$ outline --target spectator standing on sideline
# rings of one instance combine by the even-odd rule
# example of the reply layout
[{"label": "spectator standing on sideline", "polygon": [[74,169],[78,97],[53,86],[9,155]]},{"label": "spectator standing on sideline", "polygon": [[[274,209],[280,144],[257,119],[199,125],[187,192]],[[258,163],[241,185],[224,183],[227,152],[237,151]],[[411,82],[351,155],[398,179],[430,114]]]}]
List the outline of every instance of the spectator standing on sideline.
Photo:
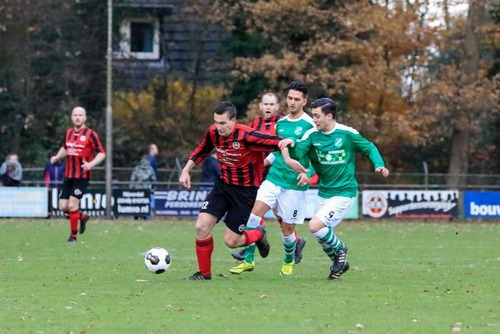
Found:
[{"label": "spectator standing on sideline", "polygon": [[[318,175],[319,181],[318,199],[316,203],[315,214],[309,223],[309,230],[317,240],[326,254],[333,262],[327,280],[337,279],[350,268],[347,259],[348,246],[334,234],[334,229],[343,219],[353,205],[358,191],[358,184],[355,178],[356,162],[356,153],[360,153],[368,157],[373,163],[375,172],[387,177],[389,173],[379,152],[375,145],[362,136],[355,129],[336,122],[336,104],[331,98],[321,98],[311,103],[313,119],[317,127],[307,132],[304,139],[296,143],[295,148],[290,151],[291,157],[297,157],[304,161],[310,161]],[[288,165],[291,160],[285,159]]]},{"label": "spectator standing on sideline", "polygon": [[143,155],[139,163],[135,166],[131,175],[130,182],[130,188],[135,189],[152,189],[152,182],[156,182],[156,174],[153,168],[150,163],[148,155]]},{"label": "spectator standing on sideline", "polygon": [[23,171],[20,163],[18,159],[18,154],[12,153],[7,156],[5,160],[0,167],[0,173],[2,180],[2,184],[5,186],[18,186],[21,184]]},{"label": "spectator standing on sideline", "polygon": [[[248,126],[236,123],[236,108],[230,102],[224,101],[217,104],[214,110],[214,124],[208,128],[199,144],[191,154],[188,161],[182,171],[179,180],[183,187],[190,189],[191,185],[190,170],[196,165],[200,163],[216,148],[221,170],[221,175],[208,195],[200,210],[195,226],[196,232],[195,247],[199,271],[188,277],[189,280],[208,280],[212,279],[211,260],[214,245],[212,230],[221,218],[226,214],[225,224],[224,241],[227,246],[233,248],[256,243],[262,257],[268,257],[269,247],[264,228],[260,226],[250,232],[244,229],[252,208],[258,188],[263,178],[264,163],[261,153],[276,151],[281,143],[286,147],[286,143],[291,144],[291,140],[283,142],[281,137],[267,135],[256,131]],[[298,163],[297,170],[305,170]],[[288,150],[284,149],[285,155]]]},{"label": "spectator standing on sideline", "polygon": [[[139,163],[135,166],[131,175],[130,182],[130,188],[135,189],[148,189],[152,192],[153,187],[153,183],[157,180],[155,171],[151,165],[149,160],[149,156],[146,154],[142,156],[142,157]],[[153,200],[152,194],[150,194],[150,210],[151,208],[151,204]],[[150,215],[143,217],[145,219],[151,219]],[[134,219],[139,219],[139,216],[134,216]]]},{"label": "spectator standing on sideline", "polygon": [[[155,183],[158,179],[158,172],[156,156],[158,155],[159,151],[157,145],[153,143],[152,143],[148,145],[148,154],[147,154],[150,165],[154,171],[155,179]],[[155,186],[153,183],[151,187],[150,200],[150,211],[154,211],[155,207],[155,203],[154,190]],[[146,218],[148,220],[152,219],[150,215],[149,214]]]},{"label": "spectator standing on sideline", "polygon": [[[210,183],[210,189],[212,186],[220,176],[221,173],[219,163],[217,157],[216,152],[214,152],[207,156],[207,158],[203,161],[202,168],[202,173],[201,182],[206,183]],[[202,186],[207,187],[207,184]]]},{"label": "spectator standing on sideline", "polygon": [[[295,226],[304,222],[306,211],[306,192],[309,187],[307,183],[309,176],[306,172],[296,173],[293,169],[286,165],[282,155],[276,152],[266,158],[272,165],[264,181],[258,190],[257,197],[247,224],[246,229],[250,230],[258,226],[265,213],[277,206],[278,210],[278,216],[282,218],[281,230],[284,252],[284,257],[280,273],[284,275],[291,275],[295,264],[300,262],[302,258],[302,251],[305,245],[305,239],[297,237]],[[312,119],[303,109],[307,103],[308,87],[301,81],[293,81],[289,84],[286,102],[289,114],[279,120],[276,125],[276,133],[283,138],[288,138],[294,141],[303,137],[307,130],[315,127]],[[254,270],[255,266],[255,245],[250,245],[245,248],[245,258],[240,264],[230,269],[230,273],[237,274]],[[232,256],[236,258],[239,253],[233,253]]]},{"label": "spectator standing on sideline", "polygon": [[53,164],[49,162],[45,166],[43,174],[43,180],[45,188],[61,188],[64,177],[65,162],[57,163]]},{"label": "spectator standing on sideline", "polygon": [[[62,141],[62,145],[57,154],[51,157],[50,161],[53,165],[66,159],[64,179],[60,195],[59,204],[60,210],[68,214],[70,222],[70,236],[67,242],[77,242],[77,233],[83,234],[86,229],[86,224],[89,217],[79,211],[79,206],[80,200],[85,192],[92,176],[92,169],[103,161],[106,156],[104,147],[101,142],[97,133],[86,126],[87,115],[85,109],[81,107],[76,107],[72,110],[71,117],[73,127],[66,130],[64,137]],[[78,230],[79,221],[80,225]]]},{"label": "spectator standing on sideline", "polygon": [[156,157],[158,155],[159,151],[157,145],[153,143],[152,143],[148,145],[148,159],[150,164],[154,171],[155,175],[156,179],[157,177],[157,173],[158,171]]}]

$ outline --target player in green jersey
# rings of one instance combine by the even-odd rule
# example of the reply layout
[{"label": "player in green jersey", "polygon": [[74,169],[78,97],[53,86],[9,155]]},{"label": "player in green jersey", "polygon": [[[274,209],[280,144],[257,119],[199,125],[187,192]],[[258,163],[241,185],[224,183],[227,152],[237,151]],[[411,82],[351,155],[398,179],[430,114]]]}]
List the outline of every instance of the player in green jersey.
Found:
[{"label": "player in green jersey", "polygon": [[[306,208],[306,191],[309,187],[308,180],[311,175],[304,173],[296,173],[285,163],[282,155],[278,151],[265,159],[271,160],[272,165],[264,181],[259,188],[256,200],[246,228],[250,230],[255,229],[266,212],[277,206],[279,215],[283,221],[281,225],[283,245],[285,254],[280,274],[291,275],[295,264],[295,252],[298,247],[301,251],[306,242],[304,238],[298,245],[295,230],[295,225],[304,223]],[[307,103],[308,88],[302,81],[293,81],[289,84],[286,102],[289,114],[279,120],[276,125],[276,134],[284,138],[296,140],[302,138],[307,131],[315,127],[312,118],[306,114],[303,108]],[[246,271],[252,271],[255,267],[255,246],[251,245],[245,248],[245,259],[237,266],[230,269],[232,274],[240,274]],[[306,169],[309,164],[303,164]]]},{"label": "player in green jersey", "polygon": [[313,119],[317,128],[308,131],[302,139],[297,141],[294,148],[290,150],[290,156],[298,159],[302,164],[310,162],[319,177],[318,199],[314,216],[310,221],[308,227],[310,231],[317,239],[323,250],[333,262],[327,279],[332,280],[337,279],[350,268],[347,259],[348,247],[334,234],[334,229],[342,220],[354,203],[358,188],[358,184],[355,178],[355,153],[360,153],[368,157],[372,162],[375,168],[375,172],[380,173],[386,178],[389,174],[389,170],[385,167],[384,162],[378,150],[374,144],[362,136],[355,129],[336,122],[335,118],[337,106],[331,98],[321,98],[311,103]]}]

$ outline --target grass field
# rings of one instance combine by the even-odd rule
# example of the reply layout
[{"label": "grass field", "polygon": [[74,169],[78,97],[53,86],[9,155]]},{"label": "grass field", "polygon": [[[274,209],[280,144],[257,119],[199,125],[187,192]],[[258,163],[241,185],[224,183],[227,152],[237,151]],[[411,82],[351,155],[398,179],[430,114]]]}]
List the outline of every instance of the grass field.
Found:
[{"label": "grass field", "polygon": [[[190,221],[143,221],[121,220],[112,222],[91,220],[86,233],[74,244],[66,243],[69,222],[65,220],[3,219],[0,223],[0,333],[292,333],[443,333],[454,332],[483,333],[500,333],[500,226],[495,224],[352,221],[345,221],[337,229],[338,235],[349,245],[351,269],[338,281],[327,281],[330,263],[303,225],[299,227],[299,233],[308,239],[303,262],[296,266],[292,277],[279,276],[282,257],[282,251],[278,227],[272,220],[268,223],[268,234],[272,247],[268,259],[257,258],[257,268],[252,272],[232,276],[228,270],[236,264],[222,240],[223,225],[217,226],[214,237],[216,245],[213,257],[213,281],[185,281],[181,279],[197,270],[194,248],[194,223]],[[169,250],[173,258],[171,269],[162,275],[154,275],[144,268],[142,253],[153,246],[161,246]]]}]

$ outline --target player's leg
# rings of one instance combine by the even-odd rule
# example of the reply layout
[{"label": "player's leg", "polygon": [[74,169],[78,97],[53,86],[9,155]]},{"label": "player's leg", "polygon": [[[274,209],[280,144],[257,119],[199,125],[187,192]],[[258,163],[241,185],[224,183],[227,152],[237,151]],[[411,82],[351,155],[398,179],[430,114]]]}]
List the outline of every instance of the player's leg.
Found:
[{"label": "player's leg", "polygon": [[[276,205],[277,201],[277,195],[279,191],[279,187],[268,181],[264,181],[258,189],[256,201],[253,205],[251,213],[246,225],[246,230],[252,230],[259,226],[261,220],[264,216],[266,212]],[[244,248],[245,253],[243,260],[251,264],[254,260],[255,256],[256,245],[250,245]],[[237,259],[241,259],[240,252],[235,252],[237,253],[232,253],[232,256]]]},{"label": "player's leg", "polygon": [[225,213],[229,204],[221,187],[221,182],[216,182],[213,189],[208,195],[204,203],[203,203],[195,225],[196,234],[195,241],[195,248],[199,271],[185,279],[192,280],[204,280],[211,279],[211,258],[214,248],[214,243],[212,234],[212,230],[219,220]]},{"label": "player's leg", "polygon": [[[230,269],[230,272],[234,274],[240,274],[246,271],[250,271],[254,269],[255,265],[254,256],[256,246],[262,257],[267,257],[270,249],[264,228],[259,225],[259,217],[251,214],[255,207],[255,198],[257,193],[256,189],[253,188],[243,191],[237,188],[231,197],[233,202],[227,214],[226,224],[227,228],[224,238],[225,243],[230,247],[248,246],[245,248],[249,251],[242,263],[237,266]],[[248,228],[248,221],[252,227]]]},{"label": "player's leg", "polygon": [[[300,238],[298,234],[297,229],[294,230],[294,231],[296,242],[296,246],[294,255],[295,259],[295,264],[296,264],[300,263],[303,257],[303,250],[306,244],[306,240],[304,238]],[[272,209],[277,219],[277,221],[280,227],[282,226],[283,222],[283,218],[279,215],[277,206],[276,207]],[[263,225],[263,219],[260,224]]]},{"label": "player's leg", "polygon": [[295,228],[297,224],[303,224],[305,218],[306,206],[306,195],[304,191],[285,189],[282,190],[278,197],[278,214],[283,220],[281,227],[284,252],[284,257],[281,272],[281,274],[286,275],[292,274],[294,263],[295,265],[295,255],[297,240],[295,232]]},{"label": "player's leg", "polygon": [[[80,221],[82,217],[82,214],[79,209],[80,200],[83,196],[86,191],[89,181],[88,179],[72,179],[71,189],[70,194],[68,201],[68,216],[69,214],[71,232],[70,239],[67,241],[72,241],[76,240],[76,235],[78,232],[78,226]],[[85,224],[88,219],[87,217],[84,224]],[[85,226],[82,231],[85,232]]]},{"label": "player's leg", "polygon": [[212,274],[211,271],[211,258],[214,248],[214,243],[212,234],[212,230],[218,220],[218,218],[209,213],[200,212],[195,225],[196,232],[195,247],[199,271],[187,279],[211,279]]},{"label": "player's leg", "polygon": [[72,222],[70,213],[69,200],[72,193],[73,185],[73,179],[64,179],[61,189],[59,200],[59,209],[70,217],[70,235],[67,242],[77,242],[78,224],[78,220],[76,220],[76,226],[75,228],[74,217]]},{"label": "player's leg", "polygon": [[341,197],[333,197],[329,199],[318,198],[317,208],[320,208],[309,223],[309,230],[317,239],[323,250],[333,262],[328,279],[336,279],[350,268],[347,259],[347,254],[348,248],[337,236],[334,232],[334,228],[339,224],[355,202],[355,198]]}]

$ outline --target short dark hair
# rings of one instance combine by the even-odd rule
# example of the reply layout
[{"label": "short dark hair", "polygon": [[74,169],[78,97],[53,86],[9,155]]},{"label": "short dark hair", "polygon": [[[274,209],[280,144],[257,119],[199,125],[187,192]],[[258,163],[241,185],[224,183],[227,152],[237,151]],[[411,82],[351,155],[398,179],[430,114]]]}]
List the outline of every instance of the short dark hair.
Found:
[{"label": "short dark hair", "polygon": [[230,120],[231,119],[236,118],[237,112],[236,108],[231,102],[227,101],[220,101],[216,106],[214,110],[215,115],[216,114],[221,115],[227,112]]},{"label": "short dark hair", "polygon": [[314,109],[317,108],[321,108],[322,112],[325,114],[332,114],[334,118],[337,111],[337,104],[333,99],[327,98],[321,98],[316,100],[311,103],[311,107]]},{"label": "short dark hair", "polygon": [[294,90],[299,91],[303,93],[304,97],[307,97],[308,93],[308,89],[307,85],[303,82],[298,80],[291,81],[288,87],[288,90]]}]

